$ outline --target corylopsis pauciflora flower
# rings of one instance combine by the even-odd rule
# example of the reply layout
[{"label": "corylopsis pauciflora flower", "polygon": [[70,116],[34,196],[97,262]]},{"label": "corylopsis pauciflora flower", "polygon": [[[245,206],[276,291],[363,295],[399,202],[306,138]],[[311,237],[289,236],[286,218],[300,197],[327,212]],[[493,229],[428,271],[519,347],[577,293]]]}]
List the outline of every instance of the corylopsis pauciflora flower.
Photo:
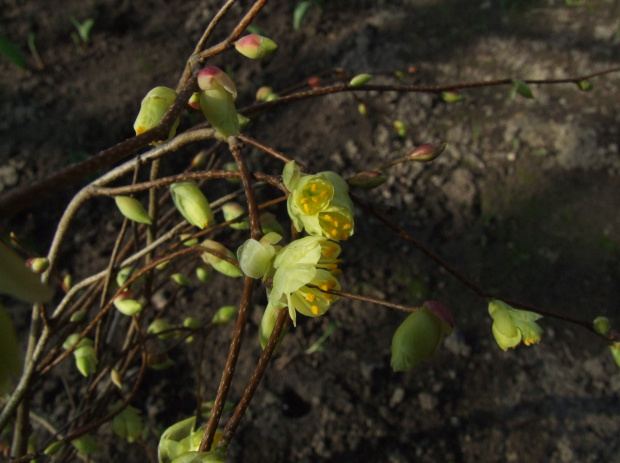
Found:
[{"label": "corylopsis pauciflora flower", "polygon": [[354,233],[353,204],[348,193],[348,185],[344,179],[334,172],[327,171],[312,175],[302,174],[295,162],[291,161],[285,165],[283,173],[283,181],[290,194],[287,201],[287,209],[296,229],[301,231],[305,229],[307,233],[314,235],[320,235],[336,241],[347,240]]}]

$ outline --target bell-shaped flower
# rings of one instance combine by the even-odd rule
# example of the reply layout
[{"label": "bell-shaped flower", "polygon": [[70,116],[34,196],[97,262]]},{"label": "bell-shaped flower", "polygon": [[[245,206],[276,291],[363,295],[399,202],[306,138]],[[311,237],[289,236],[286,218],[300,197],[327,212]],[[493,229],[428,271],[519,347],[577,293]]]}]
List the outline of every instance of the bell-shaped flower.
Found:
[{"label": "bell-shaped flower", "polygon": [[270,275],[273,265],[273,261],[276,254],[280,247],[275,245],[282,239],[281,235],[272,232],[265,235],[258,241],[254,239],[248,239],[237,251],[237,255],[240,266],[243,272],[248,276],[252,278],[262,278]]},{"label": "bell-shaped flower", "polygon": [[[134,128],[136,135],[140,135],[145,132],[153,128],[159,124],[170,107],[177,98],[177,93],[172,89],[160,86],[150,90],[141,102],[141,108],[134,124]],[[177,118],[170,130],[168,140],[172,139],[176,133],[177,128],[179,124],[180,118]]]},{"label": "bell-shaped flower", "polygon": [[500,300],[492,300],[488,307],[489,313],[493,320],[492,332],[497,343],[504,351],[517,346],[523,341],[526,346],[537,344],[540,340],[543,329],[535,322],[543,317],[533,312],[515,309]]},{"label": "bell-shaped flower", "polygon": [[298,231],[305,229],[308,234],[321,235],[337,241],[348,239],[353,233],[354,229],[353,214],[353,204],[348,194],[348,185],[344,179],[334,172],[327,171],[312,175],[303,175],[293,160],[285,165],[283,173],[283,182],[290,193],[287,202],[288,213]]},{"label": "bell-shaped flower", "polygon": [[251,59],[261,59],[268,56],[277,49],[277,44],[272,40],[266,37],[252,33],[241,38],[235,42],[235,49],[241,54]]},{"label": "bell-shaped flower", "polygon": [[392,348],[391,365],[394,371],[407,371],[412,369],[420,363],[433,357],[441,344],[445,336],[450,334],[453,329],[453,320],[450,312],[445,305],[437,301],[427,301],[421,308],[411,313],[397,329],[392,339]]},{"label": "bell-shaped flower", "polygon": [[338,297],[326,292],[333,289],[340,290],[340,285],[335,276],[341,273],[337,266],[341,261],[337,258],[341,250],[339,245],[323,237],[317,236],[310,236],[294,241],[280,250],[274,260],[273,266],[275,270],[272,287],[268,292],[269,302],[276,309],[288,306],[290,316],[294,324],[296,323],[296,312],[312,317],[324,314],[330,307],[332,303],[337,301]]},{"label": "bell-shaped flower", "polygon": [[240,133],[240,127],[236,109],[234,103],[237,94],[235,84],[226,73],[219,68],[214,66],[210,66],[201,70],[198,75],[197,81],[201,91],[199,100],[202,111],[208,121],[221,135],[225,137],[237,135]]},{"label": "bell-shaped flower", "polygon": [[189,223],[201,229],[203,229],[209,225],[214,221],[214,216],[207,199],[195,183],[190,181],[186,182],[173,183],[169,186],[173,201],[177,209]]}]

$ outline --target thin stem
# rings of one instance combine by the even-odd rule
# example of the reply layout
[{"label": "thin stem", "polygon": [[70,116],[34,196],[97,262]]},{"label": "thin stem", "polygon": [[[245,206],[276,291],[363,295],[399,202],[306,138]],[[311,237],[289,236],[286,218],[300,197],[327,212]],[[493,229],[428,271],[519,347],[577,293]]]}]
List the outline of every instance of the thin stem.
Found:
[{"label": "thin stem", "polygon": [[251,234],[252,238],[258,240],[262,236],[262,232],[258,212],[258,208],[252,184],[251,175],[241,153],[241,143],[233,137],[229,137],[229,144],[230,150],[234,158],[241,176],[248,206]]}]

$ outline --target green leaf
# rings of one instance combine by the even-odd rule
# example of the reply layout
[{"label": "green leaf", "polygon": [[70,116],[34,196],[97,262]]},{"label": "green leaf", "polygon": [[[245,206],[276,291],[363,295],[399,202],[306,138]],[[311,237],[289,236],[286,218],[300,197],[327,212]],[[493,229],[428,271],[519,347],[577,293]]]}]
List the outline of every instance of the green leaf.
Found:
[{"label": "green leaf", "polygon": [[526,98],[534,99],[534,95],[529,87],[525,82],[518,80],[513,79],[512,82],[513,85],[511,89],[509,94],[511,99],[515,98],[517,93],[522,96]]},{"label": "green leaf", "polygon": [[0,34],[0,53],[8,59],[12,63],[16,66],[24,70],[27,70],[27,59],[25,54],[14,44],[8,39]]},{"label": "green leaf", "polygon": [[295,8],[293,15],[293,27],[295,31],[299,29],[304,18],[312,7],[314,2],[308,1],[303,1],[299,2]]},{"label": "green leaf", "polygon": [[77,30],[80,38],[83,44],[88,43],[91,30],[94,24],[94,20],[90,18],[81,23],[74,17],[69,18]]}]

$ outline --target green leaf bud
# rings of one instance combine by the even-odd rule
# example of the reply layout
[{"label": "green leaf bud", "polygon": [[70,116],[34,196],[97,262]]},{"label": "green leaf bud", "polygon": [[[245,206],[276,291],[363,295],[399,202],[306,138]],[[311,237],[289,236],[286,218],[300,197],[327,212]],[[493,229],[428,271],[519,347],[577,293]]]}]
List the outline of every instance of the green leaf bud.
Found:
[{"label": "green leaf bud", "polygon": [[135,315],[140,312],[143,308],[142,304],[136,300],[130,298],[131,291],[125,291],[124,293],[118,296],[114,300],[114,305],[118,311],[125,315],[130,316]]},{"label": "green leaf bud", "polygon": [[[234,264],[228,261],[218,257],[208,252],[204,252],[201,257],[204,262],[211,265],[215,270],[227,276],[235,278],[243,276],[242,270]],[[234,254],[222,245],[212,240],[206,240],[200,245],[206,248],[225,255],[230,259],[237,262]]]},{"label": "green leaf bud", "polygon": [[193,234],[182,234],[178,236],[183,245],[187,247],[195,245],[199,242],[197,238],[192,238]]},{"label": "green leaf bud", "polygon": [[463,95],[455,91],[446,91],[441,93],[441,96],[444,101],[448,103],[455,103],[463,101],[467,98]]},{"label": "green leaf bud", "polygon": [[240,128],[234,101],[236,97],[236,88],[229,76],[220,69],[214,66],[210,66],[201,70],[198,75],[198,84],[202,91],[200,94],[200,106],[209,123],[224,137],[236,135],[240,134]]},{"label": "green leaf bud", "polygon": [[126,196],[116,196],[115,199],[116,204],[123,216],[135,222],[147,224],[152,224],[152,222],[143,206],[141,202],[134,198]]},{"label": "green leaf bud", "polygon": [[30,258],[26,260],[26,266],[30,269],[37,274],[42,274],[49,266],[49,260],[44,257],[38,257],[34,258]]},{"label": "green leaf bud", "polygon": [[592,82],[588,80],[581,80],[576,83],[577,86],[579,90],[584,91],[589,91],[593,90],[594,86]]},{"label": "green leaf bud", "polygon": [[235,49],[243,55],[251,59],[261,59],[268,56],[277,49],[277,44],[272,40],[257,34],[250,34],[241,38],[235,42]]},{"label": "green leaf bud", "polygon": [[62,285],[62,289],[66,292],[68,292],[72,287],[72,275],[67,273],[63,279]]},{"label": "green leaf bud", "polygon": [[445,149],[447,143],[443,143],[439,144],[423,144],[417,147],[406,156],[406,159],[410,161],[429,162],[437,158]]},{"label": "green leaf bud", "polygon": [[224,306],[219,309],[214,315],[213,320],[212,318],[212,323],[216,325],[222,325],[226,324],[232,320],[236,316],[237,312],[237,306],[228,305],[230,306]]},{"label": "green leaf bud", "polygon": [[[179,334],[171,329],[175,328],[167,319],[159,318],[150,323],[147,329],[147,334],[157,335],[159,339],[164,340],[175,337]],[[158,334],[162,332],[164,334]]]},{"label": "green leaf bud", "polygon": [[512,86],[509,95],[511,99],[515,98],[517,94],[529,99],[534,99],[534,95],[528,85],[524,82],[520,80],[516,80],[512,79]]},{"label": "green leaf bud", "polygon": [[202,324],[200,320],[194,317],[188,317],[184,319],[183,324],[184,327],[189,328],[194,330],[198,330],[201,326]]},{"label": "green leaf bud", "polygon": [[250,227],[249,219],[245,210],[239,203],[233,202],[229,202],[222,205],[222,211],[226,222],[227,221],[232,221],[240,217],[245,215],[245,218],[229,225],[231,228],[239,230],[248,230]]},{"label": "green leaf bud", "polygon": [[372,75],[368,74],[360,74],[355,76],[350,80],[349,85],[351,87],[358,87],[363,85],[370,81],[373,77]]},{"label": "green leaf bud", "polygon": [[393,126],[398,136],[402,138],[405,138],[407,134],[407,128],[404,122],[400,120],[394,120],[393,122]]},{"label": "green leaf bud", "polygon": [[[96,373],[96,368],[98,363],[93,346],[93,341],[88,338],[82,338],[75,348],[73,352],[78,370],[85,377],[92,373]],[[67,337],[63,344],[63,348],[67,350],[71,348],[79,338],[80,334],[74,333]]]},{"label": "green leaf bud", "polygon": [[599,316],[594,319],[593,324],[593,329],[598,333],[604,335],[608,333],[611,327],[610,322],[608,318],[603,316]]},{"label": "green leaf bud", "polygon": [[437,301],[427,301],[421,308],[411,313],[397,329],[392,340],[392,350],[391,365],[394,371],[409,371],[419,364],[433,357],[441,344],[445,336],[451,334],[453,327],[452,317],[446,306]]},{"label": "green leaf bud", "polygon": [[86,434],[70,442],[77,450],[80,454],[85,455],[90,455],[98,450],[98,446],[96,440],[93,436],[89,434]]},{"label": "green leaf bud", "polygon": [[368,112],[368,108],[366,104],[364,103],[359,103],[357,109],[358,109],[358,113],[363,116],[366,116]]},{"label": "green leaf bud", "polygon": [[211,273],[209,269],[205,267],[201,266],[198,266],[195,271],[197,279],[203,282],[207,282],[210,281],[211,277]]},{"label": "green leaf bud", "polygon": [[77,323],[83,320],[87,313],[87,309],[82,310],[78,311],[71,315],[70,320],[71,323]]},{"label": "green leaf bud", "polygon": [[110,375],[111,380],[112,382],[117,388],[122,389],[123,384],[122,377],[119,371],[115,369],[112,369]]},{"label": "green leaf bud", "polygon": [[54,455],[63,448],[65,447],[66,443],[67,442],[61,441],[56,441],[49,445],[43,452],[44,454],[48,456],[52,456]]},{"label": "green leaf bud", "polygon": [[170,184],[170,190],[173,201],[177,209],[189,223],[201,229],[203,229],[210,225],[214,220],[214,215],[205,196],[194,182],[182,182]]},{"label": "green leaf bud", "polygon": [[185,275],[181,273],[176,273],[172,275],[171,274],[171,279],[177,284],[180,286],[185,287],[191,287],[192,285],[191,280]]},{"label": "green leaf bud", "polygon": [[356,174],[352,178],[347,179],[347,183],[351,186],[366,189],[372,189],[377,187],[381,185],[386,181],[388,177],[380,172],[374,171],[364,171]]},{"label": "green leaf bud", "polygon": [[[149,91],[142,101],[140,111],[134,124],[134,128],[136,135],[140,135],[145,132],[153,128],[159,124],[170,107],[176,99],[177,93],[173,90],[169,88],[160,86]],[[181,119],[177,118],[170,130],[168,140],[172,139],[176,133],[176,130]]]}]

